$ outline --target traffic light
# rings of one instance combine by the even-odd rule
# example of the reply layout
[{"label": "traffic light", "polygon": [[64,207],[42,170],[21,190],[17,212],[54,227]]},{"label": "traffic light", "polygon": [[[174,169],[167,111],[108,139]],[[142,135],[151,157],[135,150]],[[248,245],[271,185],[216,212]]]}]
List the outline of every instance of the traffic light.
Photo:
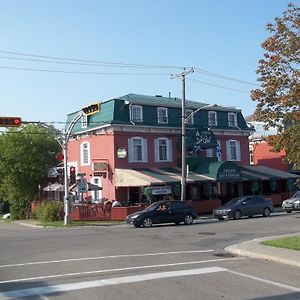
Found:
[{"label": "traffic light", "polygon": [[21,118],[19,117],[0,117],[0,127],[17,127],[21,126],[22,122]]},{"label": "traffic light", "polygon": [[76,183],[76,171],[75,167],[71,166],[70,169],[69,177],[70,183],[71,185]]},{"label": "traffic light", "polygon": [[93,104],[92,104],[83,108],[82,107],[82,111],[85,112],[83,113],[87,115],[91,115],[100,111],[100,103],[95,103]]}]

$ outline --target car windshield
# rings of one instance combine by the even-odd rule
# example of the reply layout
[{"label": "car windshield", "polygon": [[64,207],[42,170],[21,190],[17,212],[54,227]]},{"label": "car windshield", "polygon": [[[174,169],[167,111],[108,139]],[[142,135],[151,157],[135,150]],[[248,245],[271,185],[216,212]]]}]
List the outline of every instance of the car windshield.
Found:
[{"label": "car windshield", "polygon": [[300,197],[300,191],[296,192],[292,197],[292,198],[296,198]]},{"label": "car windshield", "polygon": [[227,205],[232,205],[240,201],[241,200],[243,200],[241,198],[237,197],[238,198],[234,198],[230,200],[230,201],[225,204]]}]

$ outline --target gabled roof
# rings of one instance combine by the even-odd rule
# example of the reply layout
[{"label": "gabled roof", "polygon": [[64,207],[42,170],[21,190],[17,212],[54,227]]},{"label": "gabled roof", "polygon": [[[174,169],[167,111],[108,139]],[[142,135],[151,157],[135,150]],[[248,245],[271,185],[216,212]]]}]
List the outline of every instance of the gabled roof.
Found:
[{"label": "gabled roof", "polygon": [[[182,99],[174,97],[162,97],[161,95],[151,96],[131,93],[117,98],[118,99],[123,100],[133,104],[143,105],[156,106],[165,107],[169,107],[182,108]],[[186,109],[197,109],[206,106],[211,106],[206,110],[212,110],[225,111],[240,111],[240,109],[234,107],[228,106],[220,106],[215,104],[211,104],[207,103],[188,100],[186,100]]]}]

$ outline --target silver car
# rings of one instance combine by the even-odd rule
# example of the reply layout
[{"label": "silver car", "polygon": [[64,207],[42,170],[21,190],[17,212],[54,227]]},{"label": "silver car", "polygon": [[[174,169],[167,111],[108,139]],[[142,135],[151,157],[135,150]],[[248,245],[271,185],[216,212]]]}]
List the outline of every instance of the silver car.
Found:
[{"label": "silver car", "polygon": [[283,210],[287,212],[287,213],[291,213],[293,211],[300,211],[300,191],[297,191],[291,198],[287,199],[282,202],[282,206]]}]

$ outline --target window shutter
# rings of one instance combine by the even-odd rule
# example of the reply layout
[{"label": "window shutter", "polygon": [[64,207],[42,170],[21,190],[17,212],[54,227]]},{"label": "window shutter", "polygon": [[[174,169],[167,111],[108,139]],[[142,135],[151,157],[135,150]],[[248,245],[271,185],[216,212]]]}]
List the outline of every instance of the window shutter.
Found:
[{"label": "window shutter", "polygon": [[168,147],[167,149],[168,153],[167,151],[168,155],[167,153],[168,157],[168,161],[172,162],[173,160],[173,156],[172,151],[173,153],[172,148],[172,139],[168,139],[167,141],[168,141],[167,143]]},{"label": "window shutter", "polygon": [[226,141],[226,156],[228,161],[231,161],[231,157],[230,146],[230,141]]},{"label": "window shutter", "polygon": [[155,162],[158,162],[159,160],[159,146],[158,139],[154,139],[154,148]]},{"label": "window shutter", "polygon": [[238,141],[236,141],[236,148],[237,154],[236,152],[237,160],[237,161],[241,161],[241,155],[240,146],[240,142]]},{"label": "window shutter", "polygon": [[142,139],[142,158],[143,162],[148,162],[148,152],[147,143],[147,139]]},{"label": "window shutter", "polygon": [[128,160],[129,162],[133,162],[133,145],[132,140],[130,137],[128,140]]}]

